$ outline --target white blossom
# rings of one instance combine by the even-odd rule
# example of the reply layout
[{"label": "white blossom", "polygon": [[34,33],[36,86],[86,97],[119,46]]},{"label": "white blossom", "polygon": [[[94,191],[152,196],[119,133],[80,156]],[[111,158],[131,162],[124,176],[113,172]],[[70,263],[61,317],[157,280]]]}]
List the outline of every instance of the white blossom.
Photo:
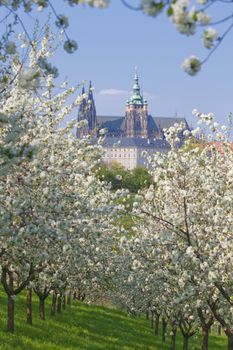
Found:
[{"label": "white blossom", "polygon": [[204,12],[205,11],[199,11],[201,12],[197,12],[196,17],[197,15],[197,19],[201,24],[205,25],[210,23],[211,21],[211,16]]},{"label": "white blossom", "polygon": [[185,59],[181,66],[183,70],[189,74],[189,75],[193,76],[197,74],[200,70],[201,68],[201,64],[200,60],[197,57],[193,56],[188,57],[190,58]]},{"label": "white blossom", "polygon": [[213,47],[214,43],[219,37],[219,35],[216,29],[212,28],[209,28],[205,30],[203,34],[203,43],[206,48],[211,49]]},{"label": "white blossom", "polygon": [[171,16],[171,21],[175,24],[176,28],[180,33],[188,35],[192,35],[195,33],[196,25],[194,18],[194,14],[193,11],[188,11],[189,1],[190,0],[178,0],[173,4],[171,5],[173,12]]}]

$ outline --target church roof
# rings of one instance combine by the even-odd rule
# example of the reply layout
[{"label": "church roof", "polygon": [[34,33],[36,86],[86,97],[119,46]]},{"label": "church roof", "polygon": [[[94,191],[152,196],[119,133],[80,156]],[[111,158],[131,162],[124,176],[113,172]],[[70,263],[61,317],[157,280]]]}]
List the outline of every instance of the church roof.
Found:
[{"label": "church roof", "polygon": [[154,121],[158,127],[160,127],[162,129],[168,128],[174,125],[175,123],[180,124],[181,122],[185,124],[188,129],[190,129],[189,128],[188,124],[185,118],[173,117],[153,117]]},{"label": "church roof", "polygon": [[[189,128],[188,124],[185,118],[171,117],[153,117],[149,115],[148,118],[148,129],[156,131],[160,129],[168,128],[172,126],[176,123],[180,124],[182,121],[186,126],[188,130]],[[125,117],[121,116],[97,116],[97,122],[99,126],[99,127],[108,129],[109,132],[124,131],[124,127]]]},{"label": "church roof", "polygon": [[163,149],[169,149],[170,147],[167,141],[158,139],[156,140],[137,137],[124,137],[120,138],[114,137],[106,137],[103,143],[103,147],[110,148],[141,148],[145,149],[146,148],[150,149],[152,148],[159,151],[159,150]]},{"label": "church roof", "polygon": [[105,116],[97,116],[97,124],[102,128],[106,128],[109,132],[124,131],[124,127],[125,117],[115,116],[109,116],[111,117]]}]

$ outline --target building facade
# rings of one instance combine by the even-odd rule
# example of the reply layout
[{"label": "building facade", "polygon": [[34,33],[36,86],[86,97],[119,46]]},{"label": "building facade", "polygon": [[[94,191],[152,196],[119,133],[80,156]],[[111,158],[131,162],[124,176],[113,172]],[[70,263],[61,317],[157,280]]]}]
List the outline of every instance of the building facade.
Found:
[{"label": "building facade", "polygon": [[103,162],[109,165],[114,162],[118,163],[125,167],[126,169],[131,170],[139,166],[147,166],[147,157],[148,157],[156,152],[164,153],[169,151],[169,147],[168,143],[164,140],[154,140],[136,137],[123,137],[121,138],[107,138],[103,144],[104,149],[104,153],[102,157]]},{"label": "building facade", "polygon": [[[189,129],[187,121],[183,118],[152,117],[148,111],[148,103],[143,97],[140,88],[138,74],[135,73],[131,97],[126,101],[125,116],[97,116],[91,85],[90,83],[87,99],[83,100],[78,113],[78,121],[86,120],[86,125],[77,130],[77,138],[84,137],[89,134],[98,137],[98,133],[101,128],[106,130],[106,136],[103,144],[104,152],[102,159],[105,163],[110,164],[113,162],[118,162],[128,169],[132,169],[138,166],[144,166],[146,162],[145,152],[148,155],[157,152],[168,152],[169,146],[165,139],[163,130],[172,126],[177,123],[183,122],[186,128]],[[85,93],[83,88],[83,94]]]}]

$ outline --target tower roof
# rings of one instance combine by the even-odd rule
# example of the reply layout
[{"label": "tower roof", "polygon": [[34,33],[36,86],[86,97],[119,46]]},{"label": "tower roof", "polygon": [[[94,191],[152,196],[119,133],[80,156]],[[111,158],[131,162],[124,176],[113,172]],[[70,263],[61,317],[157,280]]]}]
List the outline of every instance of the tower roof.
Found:
[{"label": "tower roof", "polygon": [[95,108],[95,103],[93,95],[93,89],[91,81],[90,80],[89,86],[87,100],[87,106],[89,111],[94,111],[92,112],[96,113]]},{"label": "tower roof", "polygon": [[90,80],[88,94],[88,99],[87,97],[88,101],[90,100],[93,101],[93,94],[92,90],[93,90],[91,81]]},{"label": "tower roof", "polygon": [[132,94],[130,98],[130,104],[133,105],[143,105],[143,98],[140,92],[139,78],[137,72],[136,72],[134,76],[134,81],[132,90]]},{"label": "tower roof", "polygon": [[83,85],[82,90],[82,99],[79,107],[78,114],[78,118],[79,120],[83,119],[83,115],[84,117],[86,102],[87,104],[85,97],[84,98],[85,94],[85,89]]}]

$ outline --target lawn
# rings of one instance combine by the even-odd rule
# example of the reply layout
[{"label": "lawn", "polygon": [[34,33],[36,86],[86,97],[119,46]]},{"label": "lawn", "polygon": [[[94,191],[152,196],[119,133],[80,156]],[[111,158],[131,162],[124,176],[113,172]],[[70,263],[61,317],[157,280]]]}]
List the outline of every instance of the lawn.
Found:
[{"label": "lawn", "polygon": [[[25,321],[25,299],[24,294],[18,296],[16,303],[16,313],[15,334],[11,335],[6,333],[6,298],[2,292],[0,295],[0,350],[85,350],[97,350],[99,349],[112,350],[116,349],[121,350],[169,350],[169,340],[163,348],[160,341],[160,336],[155,337],[146,320],[142,317],[138,318],[130,317],[125,313],[114,309],[110,309],[91,305],[79,304],[67,306],[63,313],[51,318],[50,313],[50,303],[49,299],[46,306],[47,316],[45,321],[39,320],[38,313],[38,305],[36,301],[34,303],[34,322],[33,326],[27,325]],[[227,349],[225,337],[211,335],[210,344],[210,350],[223,350]],[[197,336],[192,339],[190,350],[200,350],[200,338]],[[181,350],[183,346],[179,335],[177,342],[177,350]]]}]

